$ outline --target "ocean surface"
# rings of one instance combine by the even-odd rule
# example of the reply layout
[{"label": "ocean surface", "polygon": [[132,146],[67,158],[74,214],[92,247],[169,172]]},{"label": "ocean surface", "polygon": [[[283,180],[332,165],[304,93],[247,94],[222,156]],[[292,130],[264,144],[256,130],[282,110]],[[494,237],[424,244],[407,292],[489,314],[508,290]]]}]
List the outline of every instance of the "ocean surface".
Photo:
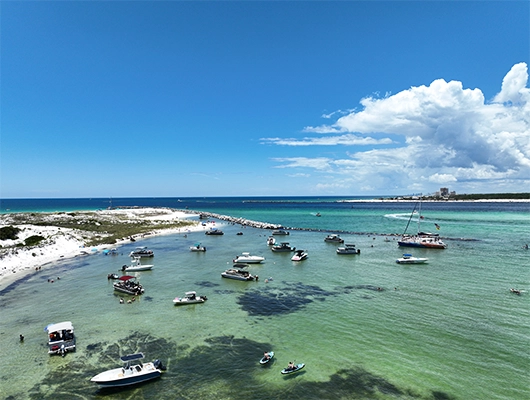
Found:
[{"label": "ocean surface", "polygon": [[[0,292],[0,398],[11,399],[492,399],[530,399],[530,251],[522,247],[530,241],[530,203],[492,202],[423,202],[421,229],[438,232],[449,246],[444,250],[398,248],[397,239],[409,222],[415,204],[403,202],[346,202],[347,198],[177,198],[0,200],[0,213],[87,210],[127,206],[159,206],[217,213],[296,228],[281,240],[308,251],[310,258],[299,263],[290,261],[291,254],[273,253],[265,242],[271,231],[215,221],[225,234],[217,237],[196,233],[155,236],[122,246],[116,256],[96,253],[48,265]],[[102,392],[89,378],[104,370],[120,366],[119,356],[142,351],[147,362],[159,358],[168,368],[160,379],[130,389]],[[128,253],[137,246],[146,246],[154,251],[153,270],[136,273],[146,292],[131,303],[121,304],[107,276],[129,262]],[[46,324],[71,320],[76,330],[77,351],[64,357],[47,355]],[[265,256],[265,262],[249,269],[261,278],[256,283],[223,279],[220,275],[242,251]],[[360,255],[336,255],[337,245],[323,242],[329,232],[335,232],[362,250]],[[209,298],[205,304],[175,307],[172,299],[192,290]],[[394,262],[404,253],[430,258],[426,265],[399,265]],[[305,370],[285,377],[279,373],[290,361],[306,363]],[[275,350],[274,360],[265,367],[258,364],[264,351]],[[208,248],[205,253],[189,252],[189,246],[199,242]],[[418,216],[414,214],[407,233],[417,230]],[[522,290],[521,296],[510,292],[510,287]]]}]

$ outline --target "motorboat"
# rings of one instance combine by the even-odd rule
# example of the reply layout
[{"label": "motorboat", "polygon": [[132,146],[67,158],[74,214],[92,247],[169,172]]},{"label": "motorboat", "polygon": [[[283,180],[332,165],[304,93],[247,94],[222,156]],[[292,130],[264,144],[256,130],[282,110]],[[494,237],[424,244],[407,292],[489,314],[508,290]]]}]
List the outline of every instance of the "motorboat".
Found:
[{"label": "motorboat", "polygon": [[277,229],[272,231],[272,235],[288,235],[291,233],[283,229]]},{"label": "motorboat", "polygon": [[204,252],[206,251],[206,247],[201,245],[201,243],[197,243],[193,246],[190,246],[190,251],[195,252]]},{"label": "motorboat", "polygon": [[274,252],[289,252],[294,251],[297,249],[295,247],[291,247],[288,242],[282,242],[282,243],[272,246],[271,249]]},{"label": "motorboat", "polygon": [[344,244],[344,246],[338,247],[336,250],[337,254],[360,254],[360,249],[356,249],[355,244]]},{"label": "motorboat", "polygon": [[55,354],[60,354],[64,357],[67,351],[76,351],[76,341],[74,333],[74,327],[70,321],[51,324],[45,327],[45,330],[48,334],[48,352],[50,355]]},{"label": "motorboat", "polygon": [[203,303],[207,300],[207,296],[197,296],[196,292],[194,291],[188,291],[190,292],[186,292],[184,296],[179,298],[180,297],[176,297],[173,301],[174,305],[185,305],[192,304]]},{"label": "motorboat", "polygon": [[126,275],[122,276],[113,284],[114,290],[131,295],[140,295],[144,293],[144,289],[140,283],[136,280],[135,276]]},{"label": "motorboat", "polygon": [[109,273],[107,276],[108,280],[115,279],[119,279],[120,276],[117,274],[113,273]]},{"label": "motorboat", "polygon": [[329,234],[324,240],[325,242],[336,243],[344,243],[344,239],[341,238],[340,235],[336,234]]},{"label": "motorboat", "polygon": [[211,229],[206,231],[205,234],[208,235],[224,235],[224,233],[223,231],[216,228],[211,228]]},{"label": "motorboat", "polygon": [[414,257],[410,254],[403,254],[403,257],[396,260],[396,263],[401,264],[422,264],[427,262],[429,258],[420,258]]},{"label": "motorboat", "polygon": [[266,364],[270,362],[274,356],[274,351],[268,351],[270,352],[265,352],[263,357],[259,361],[261,365],[262,365]]},{"label": "motorboat", "polygon": [[102,372],[91,378],[91,381],[97,383],[101,388],[112,387],[119,387],[132,385],[158,378],[161,376],[162,372],[166,369],[158,359],[152,362],[144,363],[137,361],[144,358],[143,352],[120,357],[121,361],[125,363],[124,367],[112,369]]},{"label": "motorboat", "polygon": [[127,272],[131,272],[144,271],[150,270],[155,266],[153,265],[143,265],[141,262],[141,257],[138,256],[133,258],[131,265],[127,266],[128,265],[123,265],[121,269],[121,271]]},{"label": "motorboat", "polygon": [[258,276],[256,275],[252,275],[247,271],[241,269],[235,268],[230,268],[220,274],[224,278],[246,281],[258,280]]},{"label": "motorboat", "polygon": [[304,250],[296,250],[294,255],[291,258],[292,261],[300,261],[304,260],[308,258],[308,253]]},{"label": "motorboat", "polygon": [[[432,249],[446,249],[447,245],[442,241],[438,234],[422,232],[420,228],[421,222],[424,218],[421,213],[422,197],[420,197],[419,206],[419,210],[416,212],[416,204],[410,216],[406,227],[401,239],[398,242],[398,246],[405,247],[427,248]],[[413,216],[418,216],[417,229],[417,235],[407,235],[406,232]],[[439,225],[435,223],[436,229],[440,229]]]},{"label": "motorboat", "polygon": [[303,363],[299,363],[294,365],[290,364],[290,366],[281,370],[281,374],[289,374],[294,373],[299,371],[305,367],[305,364]]},{"label": "motorboat", "polygon": [[266,258],[262,256],[252,255],[248,252],[243,252],[242,254],[237,256],[233,259],[233,263],[238,263],[255,264],[262,263],[265,259]]},{"label": "motorboat", "polygon": [[154,252],[146,247],[138,247],[128,255],[132,258],[137,257],[152,257],[154,256]]},{"label": "motorboat", "polygon": [[276,239],[272,236],[269,236],[267,240],[267,245],[271,246],[275,244],[276,243]]}]

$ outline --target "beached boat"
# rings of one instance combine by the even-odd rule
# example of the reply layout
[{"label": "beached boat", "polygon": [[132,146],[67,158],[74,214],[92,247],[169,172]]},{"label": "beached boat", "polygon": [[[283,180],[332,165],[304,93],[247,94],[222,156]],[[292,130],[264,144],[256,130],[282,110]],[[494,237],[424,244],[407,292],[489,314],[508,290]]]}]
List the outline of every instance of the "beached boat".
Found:
[{"label": "beached boat", "polygon": [[132,258],[135,257],[152,257],[154,256],[154,252],[146,247],[138,247],[128,255]]},{"label": "beached boat", "polygon": [[131,272],[144,271],[150,270],[155,266],[153,265],[143,265],[141,262],[141,257],[137,257],[139,256],[133,258],[131,265],[123,265],[121,269],[121,271],[127,272]]},{"label": "beached boat", "polygon": [[248,252],[243,252],[242,254],[237,256],[233,259],[233,263],[240,263],[253,264],[262,263],[265,259],[266,258],[262,256],[252,255]]},{"label": "beached boat", "polygon": [[223,231],[216,228],[211,228],[211,229],[206,231],[205,234],[208,235],[224,235],[224,233]]},{"label": "beached boat", "polygon": [[304,260],[308,258],[308,253],[304,250],[296,250],[295,254],[291,257],[291,260],[294,261],[300,261]]},{"label": "beached boat", "polygon": [[360,250],[355,247],[355,244],[344,244],[344,246],[339,247],[336,249],[336,253],[339,254],[360,254]]},{"label": "beached boat", "polygon": [[[398,246],[405,247],[427,248],[432,249],[445,249],[447,246],[441,239],[438,234],[435,234],[426,232],[422,232],[420,228],[421,222],[423,218],[421,214],[421,198],[420,196],[419,207],[418,213],[415,211],[417,204],[416,204],[409,218],[407,225],[403,234],[401,238],[398,242]],[[406,232],[411,220],[414,215],[418,215],[417,232],[419,232],[415,235],[407,235]],[[439,225],[435,224],[436,228],[439,229]]]},{"label": "beached boat", "polygon": [[190,291],[185,293],[186,294],[182,297],[175,297],[173,301],[174,305],[185,305],[192,304],[203,303],[207,300],[207,296],[197,296],[196,292],[194,291]]},{"label": "beached boat", "polygon": [[224,278],[245,281],[249,281],[258,280],[258,276],[256,275],[252,275],[247,271],[241,269],[235,268],[230,268],[220,274]]},{"label": "beached boat", "polygon": [[344,243],[344,239],[341,238],[340,235],[336,234],[328,234],[324,240],[325,242],[336,243]]},{"label": "beached boat", "polygon": [[267,245],[271,246],[275,244],[276,243],[276,239],[272,236],[269,236],[267,240]]},{"label": "beached boat", "polygon": [[402,264],[422,264],[428,262],[428,258],[422,258],[414,257],[410,254],[403,254],[402,258],[397,259],[395,263]]},{"label": "beached boat", "polygon": [[48,334],[48,354],[60,354],[64,357],[67,351],[76,351],[76,341],[74,331],[74,327],[70,321],[67,321],[53,324],[51,324],[45,327],[45,330]]},{"label": "beached boat", "polygon": [[206,251],[206,247],[201,245],[201,243],[197,243],[193,246],[190,246],[190,251],[195,252],[204,252]]},{"label": "beached boat", "polygon": [[288,235],[291,233],[283,229],[272,230],[272,235],[280,235],[278,236],[284,235]]},{"label": "beached boat", "polygon": [[294,251],[297,249],[295,247],[291,247],[288,242],[282,242],[282,243],[272,246],[271,249],[274,252],[289,252]]},{"label": "beached boat", "polygon": [[[142,352],[135,354],[127,355],[120,358],[126,365],[124,367],[108,370],[98,374],[91,379],[91,381],[96,383],[102,387],[119,387],[132,385],[159,378],[165,369],[160,360],[156,360],[152,362],[144,363],[138,361],[145,357]],[[132,363],[137,361],[137,365]]]},{"label": "beached boat", "polygon": [[144,289],[140,283],[135,280],[137,279],[133,276],[127,275],[122,276],[113,284],[114,290],[131,295],[140,295],[144,293]]}]

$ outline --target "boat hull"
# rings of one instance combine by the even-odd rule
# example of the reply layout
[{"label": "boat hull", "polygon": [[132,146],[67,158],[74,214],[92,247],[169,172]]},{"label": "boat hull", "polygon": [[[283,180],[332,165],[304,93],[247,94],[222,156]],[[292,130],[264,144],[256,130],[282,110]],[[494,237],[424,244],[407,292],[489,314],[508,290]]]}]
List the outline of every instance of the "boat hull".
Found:
[{"label": "boat hull", "polygon": [[137,384],[158,378],[161,376],[161,372],[153,367],[152,370],[138,373],[135,371],[126,370],[122,368],[118,368],[101,373],[92,378],[91,381],[96,383],[102,387],[108,388],[113,387],[120,387],[133,385]]}]

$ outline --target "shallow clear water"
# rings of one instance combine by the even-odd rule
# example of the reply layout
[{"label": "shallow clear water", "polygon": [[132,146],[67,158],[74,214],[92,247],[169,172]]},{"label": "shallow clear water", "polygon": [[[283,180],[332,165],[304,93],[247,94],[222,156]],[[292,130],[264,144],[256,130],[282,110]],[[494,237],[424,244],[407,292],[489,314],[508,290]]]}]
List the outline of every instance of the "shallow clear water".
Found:
[{"label": "shallow clear water", "polygon": [[[201,233],[152,237],[140,242],[155,251],[154,270],[136,273],[147,291],[132,304],[121,304],[106,276],[129,261],[127,255],[139,242],[122,247],[118,256],[92,255],[65,261],[47,267],[0,294],[0,346],[4,368],[0,369],[0,393],[6,398],[208,398],[225,399],[298,398],[311,399],[334,398],[516,399],[529,398],[530,299],[528,291],[519,296],[510,293],[510,287],[528,290],[530,253],[521,247],[530,240],[530,213],[527,205],[424,205],[422,225],[430,231],[436,222],[448,244],[447,250],[400,250],[393,235],[402,233],[410,215],[412,204],[305,203],[201,203],[195,202],[196,209],[314,230],[296,230],[283,240],[309,252],[308,260],[295,264],[288,254],[272,253],[265,243],[270,231],[225,224],[225,236],[208,236]],[[100,392],[88,379],[103,370],[119,366],[119,355],[142,350],[148,361],[159,357],[169,368],[160,380],[122,391]],[[47,355],[45,325],[66,320],[73,321],[77,336],[77,351],[63,358]],[[250,267],[260,278],[258,282],[242,282],[222,279],[219,274],[243,251],[266,256],[265,264]],[[336,245],[323,242],[328,230],[335,230],[362,250],[360,255],[336,255]],[[209,297],[207,303],[176,308],[171,301],[190,289]],[[405,252],[430,259],[428,264],[404,266],[393,262]],[[303,372],[285,378],[279,372],[290,360],[307,364]],[[272,349],[276,354],[273,364],[263,367],[258,362],[264,351]],[[189,246],[199,241],[208,248],[206,253],[189,252]],[[17,339],[20,333],[26,335],[23,344]]]}]

